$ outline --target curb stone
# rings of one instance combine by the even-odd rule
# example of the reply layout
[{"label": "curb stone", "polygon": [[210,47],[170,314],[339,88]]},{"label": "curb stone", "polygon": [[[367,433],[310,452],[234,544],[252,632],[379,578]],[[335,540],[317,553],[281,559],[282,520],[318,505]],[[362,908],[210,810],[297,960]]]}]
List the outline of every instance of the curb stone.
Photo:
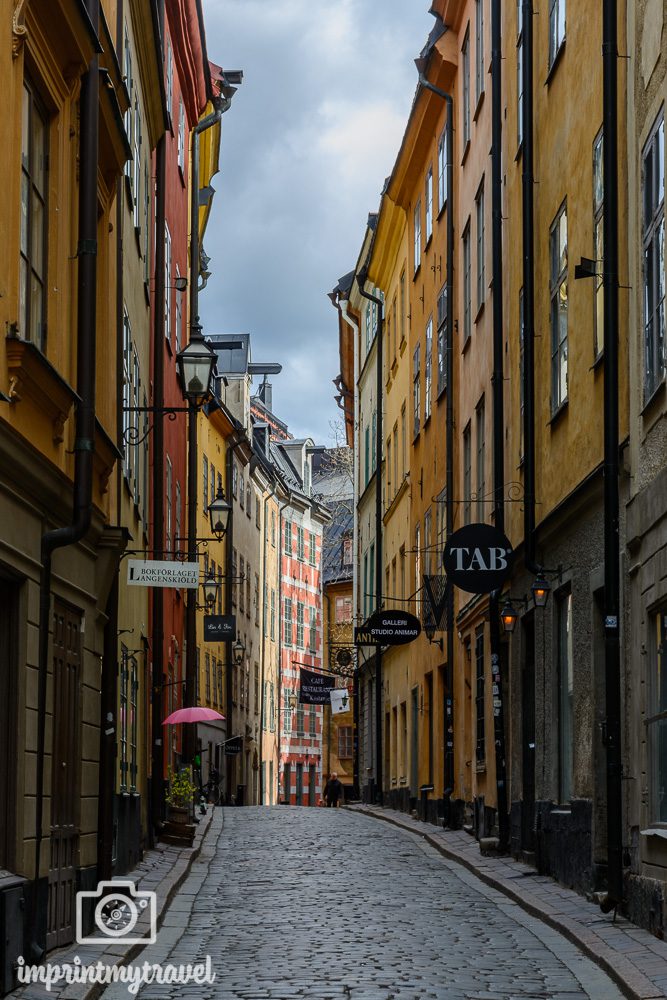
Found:
[{"label": "curb stone", "polygon": [[[408,832],[422,837],[445,858],[464,867],[487,885],[502,893],[519,905],[527,912],[559,932],[605,972],[630,1000],[664,1000],[666,994],[622,954],[612,948],[593,931],[572,917],[562,916],[553,912],[541,900],[527,892],[518,893],[501,878],[491,873],[489,866],[479,867],[445,843],[442,838],[428,832],[420,821],[401,819],[382,810],[359,805],[343,807],[372,818],[382,820]],[[479,856],[482,865],[489,860]],[[664,970],[667,976],[667,962]]]}]

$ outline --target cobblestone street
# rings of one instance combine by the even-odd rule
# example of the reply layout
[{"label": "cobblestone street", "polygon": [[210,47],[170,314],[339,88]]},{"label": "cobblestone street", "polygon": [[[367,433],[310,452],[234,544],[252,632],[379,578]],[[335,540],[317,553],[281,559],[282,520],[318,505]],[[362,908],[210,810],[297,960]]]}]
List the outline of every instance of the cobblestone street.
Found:
[{"label": "cobblestone street", "polygon": [[[142,951],[141,961],[184,963],[212,958],[216,979],[213,985],[180,987],[146,986],[138,994],[145,1000],[165,1000],[184,995],[190,1000],[327,1000],[340,997],[355,1000],[442,998],[449,1000],[570,1000],[620,1000],[621,994],[608,977],[564,938],[456,864],[447,861],[415,835],[349,811],[282,807],[229,809],[217,811],[207,843],[171,907],[155,945]],[[127,1000],[127,988],[117,985],[104,991],[104,1000]]]}]

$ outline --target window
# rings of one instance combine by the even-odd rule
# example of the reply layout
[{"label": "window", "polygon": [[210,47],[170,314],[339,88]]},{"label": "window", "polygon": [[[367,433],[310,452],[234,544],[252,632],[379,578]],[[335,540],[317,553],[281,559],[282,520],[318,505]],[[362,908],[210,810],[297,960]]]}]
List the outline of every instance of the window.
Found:
[{"label": "window", "polygon": [[415,437],[419,434],[420,428],[420,411],[421,407],[420,394],[420,345],[417,345],[414,353],[413,362],[413,436]]},{"label": "window", "polygon": [[525,361],[525,329],[524,300],[523,287],[519,292],[519,324],[520,346],[520,381],[519,385],[520,401],[520,425],[519,429],[520,461],[523,462],[524,452],[524,423],[525,401],[524,379]]},{"label": "window", "polygon": [[276,594],[275,589],[271,589],[270,610],[270,637],[271,641],[275,641],[276,607]]},{"label": "window", "polygon": [[276,543],[276,523],[275,510],[271,510],[271,544],[275,549]]},{"label": "window", "polygon": [[208,483],[209,465],[208,460],[206,455],[203,455],[202,460],[202,469],[203,473],[202,486],[202,494],[204,505],[206,502],[209,488]]},{"label": "window", "polygon": [[483,395],[476,408],[476,430],[477,456],[477,519],[480,523],[484,521],[485,500],[484,501],[485,491],[485,400]]},{"label": "window", "polygon": [[603,136],[601,131],[594,141],[593,150],[593,213],[594,247],[593,258],[596,262],[596,272],[594,283],[594,358],[597,359],[602,354],[604,338],[604,299],[602,267],[604,249],[603,232],[603,199],[604,195],[603,174]]},{"label": "window", "polygon": [[388,437],[386,443],[386,501],[389,505],[393,496],[392,489],[391,474],[392,470],[391,437]]},{"label": "window", "polygon": [[661,115],[652,132],[643,155],[643,192],[644,314],[644,352],[645,356],[644,397],[647,402],[665,377],[665,339],[664,335],[665,317],[664,301],[665,297],[665,230],[664,197],[665,178],[664,161],[665,150],[664,119]]},{"label": "window", "polygon": [[309,564],[312,566],[316,566],[317,547],[317,537],[315,532],[311,531],[309,537]]},{"label": "window", "polygon": [[480,764],[485,764],[485,673],[484,650],[484,638],[483,629],[476,633],[475,642],[476,688],[476,761]]},{"label": "window", "polygon": [[424,369],[425,373],[424,392],[424,423],[428,420],[431,414],[432,392],[432,340],[433,326],[432,317],[429,317],[426,327],[425,344],[425,362]]},{"label": "window", "polygon": [[572,593],[566,593],[559,596],[556,607],[557,619],[559,710],[559,799],[561,803],[568,802],[572,798],[573,786],[574,689],[573,674],[572,609]]},{"label": "window", "polygon": [[406,557],[405,546],[401,546],[399,551],[400,569],[400,595],[402,600],[405,600],[406,596]]},{"label": "window", "polygon": [[165,497],[165,521],[166,543],[166,551],[169,553],[172,547],[172,481],[173,477],[172,470],[172,464],[168,454],[166,457],[166,474]]},{"label": "window", "polygon": [[140,225],[140,197],[141,175],[141,144],[142,140],[141,127],[141,119],[139,107],[138,97],[135,97],[134,108],[134,120],[133,141],[132,145],[134,185],[133,200],[133,220],[135,228],[138,230]]},{"label": "window", "polygon": [[463,340],[465,345],[469,339],[471,334],[471,256],[470,233],[470,222],[469,219],[462,236],[463,244],[463,280],[464,284],[463,293]]},{"label": "window", "polygon": [[405,270],[403,270],[401,274],[399,287],[400,305],[400,344],[403,344],[405,340],[405,327],[406,305],[406,279]]},{"label": "window", "polygon": [[377,467],[377,415],[376,411],[373,411],[372,418],[371,447],[371,462],[372,472],[375,472]]},{"label": "window", "polygon": [[447,288],[444,284],[438,296],[437,305],[437,363],[438,367],[437,376],[437,394],[440,395],[446,387],[447,371],[446,365],[447,333],[448,312],[447,305]]},{"label": "window", "polygon": [[19,329],[22,336],[43,351],[45,347],[47,240],[47,204],[48,124],[30,83],[24,80],[23,91],[23,106],[21,162],[20,278],[19,283]]},{"label": "window", "polygon": [[210,704],[211,700],[211,674],[210,657],[209,653],[205,653],[205,698],[207,703]]},{"label": "window", "polygon": [[255,625],[259,627],[260,621],[260,610],[259,612],[260,604],[259,598],[260,588],[260,583],[259,576],[256,572],[254,582],[254,617]]},{"label": "window", "polygon": [[421,585],[422,566],[421,559],[421,527],[418,521],[415,527],[414,545],[415,557],[414,565],[415,569],[414,589],[415,609],[417,616],[419,614],[420,603],[419,596]]},{"label": "window", "polygon": [[297,559],[300,561],[304,561],[305,550],[304,541],[304,530],[303,526],[297,524]]},{"label": "window", "polygon": [[568,258],[567,237],[567,209],[564,203],[551,228],[550,238],[551,260],[550,291],[551,299],[551,388],[552,394],[551,405],[552,415],[567,400],[568,386],[568,296],[567,273]]},{"label": "window", "polygon": [[[348,533],[343,537],[342,546],[342,563],[343,567],[352,567],[353,563],[353,539],[352,535]],[[313,544],[312,540],[315,538],[311,534],[311,545]]]},{"label": "window", "polygon": [[168,36],[167,40],[166,51],[166,100],[167,112],[170,118],[172,114],[173,98],[173,59],[171,42]]},{"label": "window", "polygon": [[302,703],[298,703],[296,708],[296,712],[295,729],[297,735],[304,735],[304,706]]},{"label": "window", "polygon": [[426,176],[425,187],[425,241],[427,246],[432,236],[433,228],[433,170],[430,166]]},{"label": "window", "polygon": [[[376,600],[377,596],[376,592],[375,577],[375,544],[372,542],[369,552],[369,583],[370,605],[371,609],[375,602],[379,607],[379,601]],[[380,586],[382,582],[378,581],[378,586]]]},{"label": "window", "polygon": [[[133,94],[134,88],[131,46],[127,22],[124,26],[124,80],[129,100],[128,107],[125,112],[124,119],[124,126],[130,148],[133,149],[133,128],[134,124],[133,105]],[[129,183],[130,194],[134,198],[134,157],[130,156],[126,162],[124,171]]]},{"label": "window", "polygon": [[365,552],[363,559],[363,613],[365,618],[368,614],[369,598],[370,596],[368,586],[368,552]]},{"label": "window", "polygon": [[126,790],[128,786],[128,731],[129,715],[128,711],[129,705],[129,650],[121,644],[120,689],[119,724],[120,734],[119,760],[120,768],[120,790]]},{"label": "window", "polygon": [[283,641],[286,646],[292,646],[293,637],[292,608],[292,600],[289,598],[285,598],[284,605],[284,637]]},{"label": "window", "polygon": [[238,468],[235,461],[232,461],[232,494],[235,499],[237,498],[238,488]]},{"label": "window", "polygon": [[236,607],[237,603],[237,592],[238,574],[237,565],[238,567],[237,558],[237,552],[236,548],[233,548],[232,553],[232,587],[231,591],[232,607]]},{"label": "window", "polygon": [[128,313],[124,309],[123,324],[123,431],[125,443],[124,448],[123,472],[131,487],[133,478],[134,456],[134,448],[130,442],[138,424],[138,414],[128,408],[138,405],[134,383],[132,338]]},{"label": "window", "polygon": [[477,287],[477,308],[479,311],[485,300],[485,239],[484,200],[484,182],[483,179],[475,199],[476,213],[477,253],[477,265],[476,269]]},{"label": "window", "polygon": [[256,528],[260,529],[261,525],[261,521],[260,502],[259,498],[256,494],[255,499],[255,520]]},{"label": "window", "polygon": [[464,523],[469,524],[471,520],[472,496],[472,464],[471,441],[471,426],[469,421],[463,432],[463,476],[464,498]]},{"label": "window", "polygon": [[304,649],[304,612],[305,610],[303,602],[297,602],[297,635],[296,644],[299,649]]},{"label": "window", "polygon": [[353,726],[338,726],[338,758],[341,760],[352,759],[353,755]]},{"label": "window", "polygon": [[335,600],[335,620],[336,624],[344,624],[352,621],[352,600],[351,596],[337,596]]},{"label": "window", "polygon": [[517,0],[517,141],[520,148],[523,140],[523,107],[524,103],[523,76],[524,49],[522,0]]},{"label": "window", "polygon": [[[393,451],[394,473],[394,486],[396,492],[400,485],[399,474],[398,451],[398,424],[395,422],[393,432]],[[352,539],[349,537],[349,554],[350,552],[349,564],[352,565]]]},{"label": "window", "polygon": [[[424,556],[422,569],[424,574],[430,575],[431,571],[432,555],[432,514],[430,506],[424,513],[424,524],[423,547]],[[421,580],[419,585],[421,586]]]},{"label": "window", "polygon": [[175,273],[175,283],[176,287],[175,296],[175,349],[176,353],[180,352],[182,343],[182,337],[183,297],[183,292],[178,286],[179,280],[181,276],[179,266],[176,264]]},{"label": "window", "polygon": [[246,514],[249,519],[252,515],[252,491],[250,481],[248,481],[246,488]]},{"label": "window", "polygon": [[414,273],[416,274],[419,269],[421,261],[421,199],[418,199],[414,211]]},{"label": "window", "polygon": [[179,113],[178,136],[178,166],[182,173],[184,173],[185,165],[185,113],[182,98],[179,98]]},{"label": "window", "polygon": [[406,405],[404,402],[401,409],[401,469],[403,477],[407,474],[406,464],[407,456],[407,428]]},{"label": "window", "polygon": [[397,356],[397,339],[398,335],[397,318],[397,300],[395,295],[392,302],[392,321],[393,343],[393,348],[391,351],[393,361],[395,361]]},{"label": "window", "polygon": [[164,276],[165,284],[165,337],[171,344],[172,327],[171,304],[171,291],[172,249],[171,234],[168,226],[165,222],[164,244],[165,256],[165,272]]},{"label": "window", "polygon": [[175,530],[174,549],[176,553],[180,552],[181,543],[182,521],[182,498],[180,481],[177,480],[175,488],[176,499],[175,506]]},{"label": "window", "polygon": [[292,554],[292,525],[291,521],[286,520],[284,530],[284,553],[290,555]]},{"label": "window", "polygon": [[274,683],[270,681],[269,690],[269,725],[270,731],[275,731],[275,692]]},{"label": "window", "polygon": [[469,26],[466,31],[462,48],[462,73],[463,77],[462,84],[463,144],[465,149],[470,140],[470,47]]},{"label": "window", "polygon": [[143,227],[144,235],[144,251],[143,255],[144,263],[144,283],[148,287],[150,279],[150,248],[151,242],[150,229],[151,196],[150,183],[149,164],[145,161],[144,166],[144,223]]},{"label": "window", "polygon": [[245,478],[242,472],[240,476],[239,487],[239,500],[241,509],[245,509]]},{"label": "window", "polygon": [[249,619],[251,616],[251,580],[252,578],[250,565],[248,561],[246,564],[246,614]]},{"label": "window", "polygon": [[254,714],[258,716],[260,705],[260,687],[259,668],[259,664],[255,662],[254,667],[254,708]]},{"label": "window", "polygon": [[549,67],[552,66],[561,48],[565,41],[565,30],[566,0],[549,0]]},{"label": "window", "polygon": [[[210,500],[208,502],[212,503],[215,499],[216,493],[216,474],[215,467],[211,461],[210,470]],[[203,499],[203,505],[206,509],[207,505],[207,497],[204,494]]]},{"label": "window", "polygon": [[667,607],[663,607],[649,617],[650,629],[648,651],[650,711],[647,721],[647,730],[650,790],[649,797],[649,823],[667,824]]},{"label": "window", "polygon": [[364,449],[365,465],[364,463],[365,475],[364,482],[366,486],[370,479],[371,472],[370,459],[370,428],[367,426],[364,433]]},{"label": "window", "polygon": [[244,556],[240,555],[239,558],[239,573],[240,577],[239,584],[239,609],[242,614],[245,610],[245,590],[244,585],[246,573],[245,572],[245,561]]},{"label": "window", "polygon": [[481,96],[484,91],[484,17],[483,6],[484,0],[476,0],[476,45],[475,86],[476,103],[480,101]]},{"label": "window", "polygon": [[311,653],[315,653],[317,649],[317,610],[314,606],[309,609],[309,649]]},{"label": "window", "polygon": [[311,706],[309,712],[309,735],[312,737],[316,736],[317,732],[317,709],[313,706]]},{"label": "window", "polygon": [[447,131],[446,126],[440,137],[438,145],[438,191],[439,213],[445,208],[447,200]]}]

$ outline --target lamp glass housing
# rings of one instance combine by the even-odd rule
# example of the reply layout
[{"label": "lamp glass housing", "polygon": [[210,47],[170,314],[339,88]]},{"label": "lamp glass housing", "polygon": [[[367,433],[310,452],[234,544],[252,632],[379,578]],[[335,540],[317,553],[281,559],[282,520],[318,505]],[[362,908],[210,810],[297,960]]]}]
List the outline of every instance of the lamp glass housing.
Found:
[{"label": "lamp glass housing", "polygon": [[202,585],[206,607],[212,607],[215,605],[220,584],[210,571],[209,572]]},{"label": "lamp glass housing", "polygon": [[234,664],[238,666],[243,662],[245,651],[245,646],[241,640],[237,639],[232,648]]},{"label": "lamp glass housing", "polygon": [[531,588],[536,609],[537,608],[545,608],[547,604],[551,587],[549,581],[540,573],[534,580]]},{"label": "lamp glass housing", "polygon": [[518,619],[518,614],[514,607],[508,601],[502,609],[500,615],[501,621],[505,632],[509,633],[513,633]]},{"label": "lamp glass housing", "polygon": [[223,489],[219,486],[216,496],[209,506],[208,511],[212,533],[220,541],[227,530],[229,518],[231,511],[231,504],[226,500]]},{"label": "lamp glass housing", "polygon": [[196,407],[204,403],[210,392],[210,387],[216,360],[215,352],[204,339],[199,330],[195,326],[189,342],[184,349],[177,354],[176,363],[181,382],[184,398]]}]

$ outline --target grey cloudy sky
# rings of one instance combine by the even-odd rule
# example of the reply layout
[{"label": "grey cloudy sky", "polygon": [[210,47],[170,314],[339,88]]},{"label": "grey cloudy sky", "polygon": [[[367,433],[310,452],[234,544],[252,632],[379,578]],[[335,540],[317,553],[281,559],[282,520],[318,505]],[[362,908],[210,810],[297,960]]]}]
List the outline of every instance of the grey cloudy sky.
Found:
[{"label": "grey cloudy sky", "polygon": [[208,57],[228,69],[243,69],[244,81],[223,121],[220,171],[213,183],[217,191],[205,241],[214,276],[199,300],[205,332],[250,332],[254,361],[279,361],[284,372],[273,378],[274,410],[298,437],[310,435],[323,444],[332,444],[330,424],[338,415],[331,381],[339,372],[336,314],[325,295],[356,262],[368,212],[377,209],[384,179],[392,170],[417,83],[414,62],[432,26],[428,0],[204,0]]}]

